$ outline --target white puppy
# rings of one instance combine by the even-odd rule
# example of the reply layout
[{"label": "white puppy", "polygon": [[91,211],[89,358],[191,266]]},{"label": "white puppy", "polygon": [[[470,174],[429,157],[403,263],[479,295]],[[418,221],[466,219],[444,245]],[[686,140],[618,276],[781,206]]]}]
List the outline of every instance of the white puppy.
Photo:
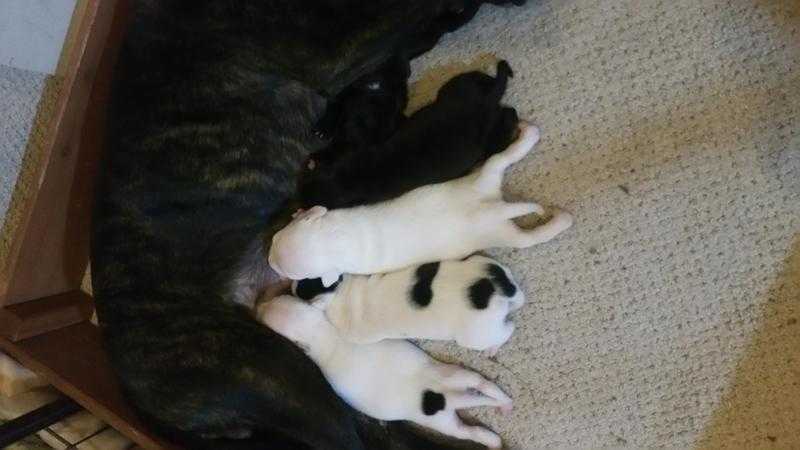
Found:
[{"label": "white puppy", "polygon": [[368,276],[360,275],[345,275],[334,289],[322,288],[319,279],[294,282],[293,293],[304,300],[314,299],[315,306],[325,309],[326,316],[344,338],[355,343],[371,343],[392,338],[414,338],[444,340],[455,340],[459,345],[476,350],[488,350],[493,353],[510,338],[514,330],[514,324],[507,320],[509,312],[518,309],[524,302],[524,295],[513,280],[510,271],[491,258],[479,255],[474,255],[464,260],[451,260],[424,264],[389,273]]},{"label": "white puppy", "polygon": [[527,247],[550,240],[572,225],[572,216],[560,211],[546,224],[528,231],[518,228],[510,219],[532,213],[543,214],[543,208],[534,202],[508,203],[501,199],[501,186],[505,169],[525,156],[540,138],[536,127],[521,123],[520,137],[504,151],[492,156],[474,173],[452,181],[420,187],[395,199],[372,205],[328,211],[324,207],[316,206],[299,214],[290,224],[274,235],[269,255],[269,263],[278,274],[291,279],[322,278],[324,286],[331,286],[343,273],[370,274],[391,271],[412,265],[446,259],[458,259],[480,250],[495,247]]},{"label": "white puppy", "polygon": [[336,392],[355,409],[380,420],[408,420],[457,438],[472,440],[493,448],[501,448],[501,437],[483,427],[465,425],[458,416],[455,410],[480,406],[494,406],[507,413],[512,408],[512,400],[497,386],[476,373],[459,366],[441,363],[431,358],[422,350],[405,340],[392,340],[366,345],[353,344],[343,339],[321,310],[290,296],[280,296],[258,307],[258,317],[263,323],[300,346],[319,367]]}]

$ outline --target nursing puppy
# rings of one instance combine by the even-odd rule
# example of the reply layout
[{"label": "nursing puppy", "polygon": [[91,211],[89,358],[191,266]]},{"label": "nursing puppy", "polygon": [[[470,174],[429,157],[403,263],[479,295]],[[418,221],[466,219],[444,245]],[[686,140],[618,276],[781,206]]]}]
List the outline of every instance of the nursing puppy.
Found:
[{"label": "nursing puppy", "polygon": [[524,302],[524,295],[513,280],[509,270],[490,258],[478,254],[463,260],[451,260],[424,264],[389,273],[368,276],[360,275],[345,275],[334,289],[322,287],[319,279],[298,281],[293,284],[293,293],[304,300],[312,300],[325,309],[326,316],[344,339],[357,344],[374,343],[385,339],[412,338],[443,340],[454,340],[463,347],[494,352],[513,335],[514,324],[507,320],[509,312],[518,309]]},{"label": "nursing puppy", "polygon": [[512,407],[512,400],[497,386],[476,373],[458,366],[439,362],[429,357],[423,350],[404,340],[393,340],[364,345],[353,344],[343,339],[335,327],[327,320],[323,311],[292,296],[280,296],[258,307],[258,318],[270,328],[296,343],[319,367],[336,392],[350,405],[369,416],[386,421],[408,420],[454,437],[475,441],[492,448],[501,448],[501,438],[487,428],[465,425],[456,413],[458,409],[492,405],[507,413]]},{"label": "nursing puppy", "polygon": [[374,205],[329,211],[325,208],[317,206],[302,212],[288,225],[274,235],[269,254],[269,263],[278,274],[291,279],[322,278],[324,286],[331,286],[343,273],[369,274],[386,272],[417,264],[446,259],[458,259],[480,250],[495,247],[510,247],[523,248],[551,240],[572,225],[572,216],[559,210],[548,223],[530,230],[522,230],[513,223],[512,218],[534,213],[543,214],[543,208],[534,202],[506,203],[501,198],[501,185],[505,169],[525,156],[540,138],[538,128],[522,124],[519,138],[504,151],[493,156],[477,171],[465,177],[443,183],[421,187],[393,200]]},{"label": "nursing puppy", "polygon": [[[355,136],[327,153],[328,158],[322,171],[319,167],[304,177],[299,189],[300,204],[304,209],[318,204],[331,209],[365,205],[392,199],[421,186],[448,181],[465,175],[490,156],[502,150],[512,141],[517,128],[518,118],[515,109],[500,104],[512,71],[506,61],[500,61],[497,66],[497,76],[493,77],[477,71],[460,74],[449,81],[440,89],[435,101],[419,110],[406,120],[389,139],[379,145],[365,146],[364,130],[376,127],[366,117],[350,112],[343,133]],[[387,117],[393,117],[395,104],[388,102],[384,107]],[[384,77],[385,89],[393,86],[388,77]],[[356,132],[346,131],[352,127]],[[369,110],[368,106],[360,109]]]},{"label": "nursing puppy", "polygon": [[[328,171],[334,163],[349,154],[363,151],[386,141],[406,118],[404,114],[408,101],[408,87],[407,82],[410,75],[409,58],[400,52],[377,71],[364,76],[349,86],[327,108],[324,116],[317,126],[318,131],[322,136],[330,138],[330,143],[324,149],[312,154],[307,165],[307,171]],[[305,173],[302,177],[310,177],[310,173]]]}]

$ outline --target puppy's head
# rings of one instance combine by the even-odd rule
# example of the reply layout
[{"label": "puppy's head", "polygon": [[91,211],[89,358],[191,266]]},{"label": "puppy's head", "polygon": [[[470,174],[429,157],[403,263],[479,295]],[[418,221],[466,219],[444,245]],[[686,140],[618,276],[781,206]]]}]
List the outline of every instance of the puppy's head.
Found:
[{"label": "puppy's head", "polygon": [[511,310],[517,310],[525,301],[525,295],[516,282],[511,272],[508,268],[492,258],[475,254],[463,261],[474,268],[471,275],[475,281],[471,284],[468,292],[473,306],[477,309],[482,309],[493,303],[495,298],[503,298],[509,302]]},{"label": "puppy's head", "polygon": [[282,229],[273,236],[268,259],[270,265],[277,273],[283,277],[295,280],[310,278],[321,278],[324,286],[328,287],[338,280],[341,273],[335,266],[334,249],[334,240],[326,228],[325,219],[327,209],[320,206],[315,206],[308,210],[298,212],[291,223]]},{"label": "puppy's head", "polygon": [[257,316],[259,320],[273,330],[295,343],[307,353],[314,351],[316,339],[326,318],[323,311],[289,295],[282,295],[260,305],[257,311]]}]

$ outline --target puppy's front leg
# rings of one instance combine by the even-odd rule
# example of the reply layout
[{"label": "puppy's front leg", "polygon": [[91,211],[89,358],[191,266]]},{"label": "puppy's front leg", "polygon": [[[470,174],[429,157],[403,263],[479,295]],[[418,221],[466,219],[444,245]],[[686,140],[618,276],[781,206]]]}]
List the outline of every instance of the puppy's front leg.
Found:
[{"label": "puppy's front leg", "polygon": [[432,416],[426,416],[418,422],[422,425],[426,426],[444,434],[458,438],[478,442],[492,449],[500,449],[502,446],[502,440],[497,434],[484,427],[467,425],[463,423],[454,410],[449,410],[440,411],[436,414]]}]

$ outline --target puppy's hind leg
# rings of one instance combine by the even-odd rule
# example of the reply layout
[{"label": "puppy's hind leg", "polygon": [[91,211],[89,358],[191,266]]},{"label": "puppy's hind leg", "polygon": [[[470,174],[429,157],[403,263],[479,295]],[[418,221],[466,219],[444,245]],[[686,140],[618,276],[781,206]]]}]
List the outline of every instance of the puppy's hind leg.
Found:
[{"label": "puppy's hind leg", "polygon": [[457,410],[468,408],[487,406],[493,407],[501,409],[508,408],[509,404],[493,398],[478,393],[474,391],[456,391],[452,392],[446,392],[446,402],[447,406]]},{"label": "puppy's hind leg", "polygon": [[500,219],[506,220],[524,216],[530,214],[535,214],[540,215],[544,214],[544,208],[540,205],[534,202],[523,202],[513,203],[499,202],[492,208],[493,210],[490,214]]},{"label": "puppy's hind leg", "polygon": [[443,365],[441,370],[443,377],[440,381],[443,386],[447,389],[455,391],[459,391],[474,390],[483,395],[495,400],[491,405],[503,408],[510,408],[513,402],[511,398],[499,387],[476,372],[464,368],[456,365]]},{"label": "puppy's hind leg", "polygon": [[520,134],[518,138],[505,150],[490,157],[478,171],[476,182],[477,188],[482,192],[493,194],[499,194],[501,188],[504,171],[510,166],[524,158],[533,148],[539,140],[539,131],[537,127],[521,121],[519,124]]},{"label": "puppy's hind leg", "polygon": [[531,230],[522,230],[513,224],[501,231],[506,235],[500,237],[499,241],[504,242],[503,246],[508,246],[516,248],[525,248],[552,240],[561,233],[571,227],[573,223],[573,218],[571,214],[563,211],[556,211],[555,215],[550,221]]},{"label": "puppy's hind leg", "polygon": [[418,422],[421,425],[426,426],[446,435],[462,439],[474,441],[484,445],[491,449],[500,449],[502,446],[502,440],[497,434],[484,427],[465,425],[453,409],[449,409],[440,412],[432,416],[422,416]]}]

